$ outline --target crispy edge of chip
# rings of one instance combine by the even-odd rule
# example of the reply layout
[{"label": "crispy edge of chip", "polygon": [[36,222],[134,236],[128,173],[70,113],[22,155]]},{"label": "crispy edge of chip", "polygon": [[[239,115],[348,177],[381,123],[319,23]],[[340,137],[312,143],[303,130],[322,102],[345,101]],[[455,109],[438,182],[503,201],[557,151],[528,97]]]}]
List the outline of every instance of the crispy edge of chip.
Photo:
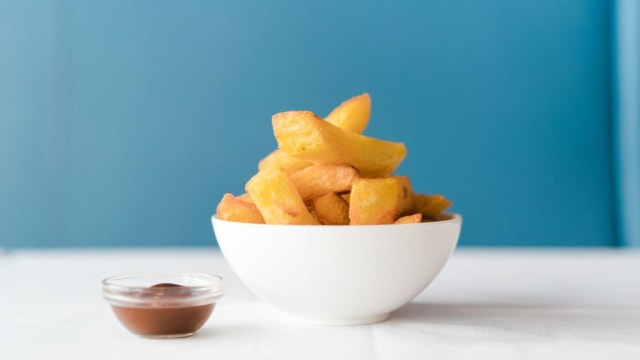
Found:
[{"label": "crispy edge of chip", "polygon": [[410,178],[408,176],[400,175],[393,175],[392,177],[396,178],[401,182],[403,190],[402,195],[401,201],[399,207],[399,211],[401,216],[411,214],[413,209],[414,197],[414,193]]},{"label": "crispy edge of chip", "polygon": [[299,159],[292,156],[280,149],[276,149],[259,161],[258,167],[259,171],[264,170],[271,168],[280,168],[290,173],[292,173],[314,164],[308,160]]},{"label": "crispy edge of chip", "polygon": [[251,197],[248,193],[243,193],[235,197],[243,201],[245,201],[253,204],[254,203],[252,198]]},{"label": "crispy edge of chip", "polygon": [[263,224],[265,223],[264,219],[257,207],[253,203],[245,201],[239,197],[237,197],[229,193],[225,193],[216,208],[216,217],[223,220],[238,222]]},{"label": "crispy edge of chip", "polygon": [[368,93],[364,93],[348,99],[344,101],[330,112],[330,114],[324,120],[336,126],[355,133],[362,133],[366,128],[369,122],[371,111],[371,99]]},{"label": "crispy edge of chip", "polygon": [[422,221],[422,215],[421,213],[417,213],[415,214],[407,215],[399,217],[397,220],[395,220],[394,224],[402,224],[421,223]]},{"label": "crispy edge of chip", "polygon": [[431,195],[427,194],[421,194],[416,193],[413,197],[413,212],[420,212],[423,216],[423,220],[430,219],[435,220],[445,210],[452,206],[452,202],[451,202],[441,194],[435,194]]},{"label": "crispy edge of chip", "polygon": [[347,165],[325,164],[316,164],[290,174],[292,180],[296,186],[301,197],[306,201],[328,193],[340,193],[350,191],[353,181],[359,177],[359,172],[355,167]]}]

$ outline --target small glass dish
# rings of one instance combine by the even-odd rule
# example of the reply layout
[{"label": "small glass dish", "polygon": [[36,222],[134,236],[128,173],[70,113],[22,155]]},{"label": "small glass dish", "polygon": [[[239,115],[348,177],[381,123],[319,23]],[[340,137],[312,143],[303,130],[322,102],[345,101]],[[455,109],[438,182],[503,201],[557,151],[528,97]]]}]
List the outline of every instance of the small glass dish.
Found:
[{"label": "small glass dish", "polygon": [[214,309],[217,302],[224,294],[224,285],[221,277],[215,275],[195,273],[156,273],[154,274],[143,274],[121,275],[107,278],[102,281],[102,293],[104,298],[111,306],[114,313],[123,326],[133,333],[144,337],[163,338],[174,338],[191,336],[206,323]]}]

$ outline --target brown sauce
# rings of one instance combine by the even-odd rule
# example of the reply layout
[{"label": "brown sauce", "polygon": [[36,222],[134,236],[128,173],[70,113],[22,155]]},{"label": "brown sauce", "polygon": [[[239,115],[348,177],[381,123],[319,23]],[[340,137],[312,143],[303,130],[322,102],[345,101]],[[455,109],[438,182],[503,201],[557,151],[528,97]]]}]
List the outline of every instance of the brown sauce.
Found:
[{"label": "brown sauce", "polygon": [[188,299],[191,294],[189,288],[181,285],[166,283],[152,285],[137,296],[149,300],[149,302],[136,307],[130,306],[111,306],[116,316],[127,329],[136,334],[151,337],[183,337],[192,335],[205,324],[215,307],[215,303],[193,306],[187,305],[181,306],[180,298]]}]

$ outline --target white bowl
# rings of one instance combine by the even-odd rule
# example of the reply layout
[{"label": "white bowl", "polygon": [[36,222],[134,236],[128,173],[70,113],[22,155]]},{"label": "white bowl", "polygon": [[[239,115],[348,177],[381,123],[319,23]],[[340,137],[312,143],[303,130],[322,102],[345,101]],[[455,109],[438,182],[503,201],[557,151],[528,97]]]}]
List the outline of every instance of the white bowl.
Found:
[{"label": "white bowl", "polygon": [[444,266],[458,242],[463,217],[454,213],[449,220],[416,224],[335,226],[309,225],[275,225],[253,224],[225,221],[212,216],[213,229],[223,255],[234,272],[253,293],[266,302],[296,318],[305,322],[328,325],[352,325],[372,323],[384,320],[392,312],[410,301],[427,287]]}]

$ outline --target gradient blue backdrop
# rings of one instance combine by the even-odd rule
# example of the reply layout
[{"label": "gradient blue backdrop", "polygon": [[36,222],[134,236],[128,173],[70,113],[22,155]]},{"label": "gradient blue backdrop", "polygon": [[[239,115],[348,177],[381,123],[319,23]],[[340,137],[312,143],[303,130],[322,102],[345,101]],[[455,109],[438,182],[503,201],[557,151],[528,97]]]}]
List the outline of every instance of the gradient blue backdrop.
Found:
[{"label": "gradient blue backdrop", "polygon": [[310,109],[324,116],[343,99],[366,91],[372,95],[372,116],[367,135],[405,142],[410,152],[398,172],[410,176],[417,191],[444,193],[455,202],[454,210],[466,217],[460,245],[616,245],[612,130],[610,9],[607,2],[594,0],[492,1],[409,1],[380,4],[355,1],[298,2],[228,1],[0,1],[0,247],[138,245],[207,245],[216,243],[208,220],[224,192],[241,193],[246,180],[256,171],[257,161],[276,146],[269,123],[272,113],[293,109]]}]

